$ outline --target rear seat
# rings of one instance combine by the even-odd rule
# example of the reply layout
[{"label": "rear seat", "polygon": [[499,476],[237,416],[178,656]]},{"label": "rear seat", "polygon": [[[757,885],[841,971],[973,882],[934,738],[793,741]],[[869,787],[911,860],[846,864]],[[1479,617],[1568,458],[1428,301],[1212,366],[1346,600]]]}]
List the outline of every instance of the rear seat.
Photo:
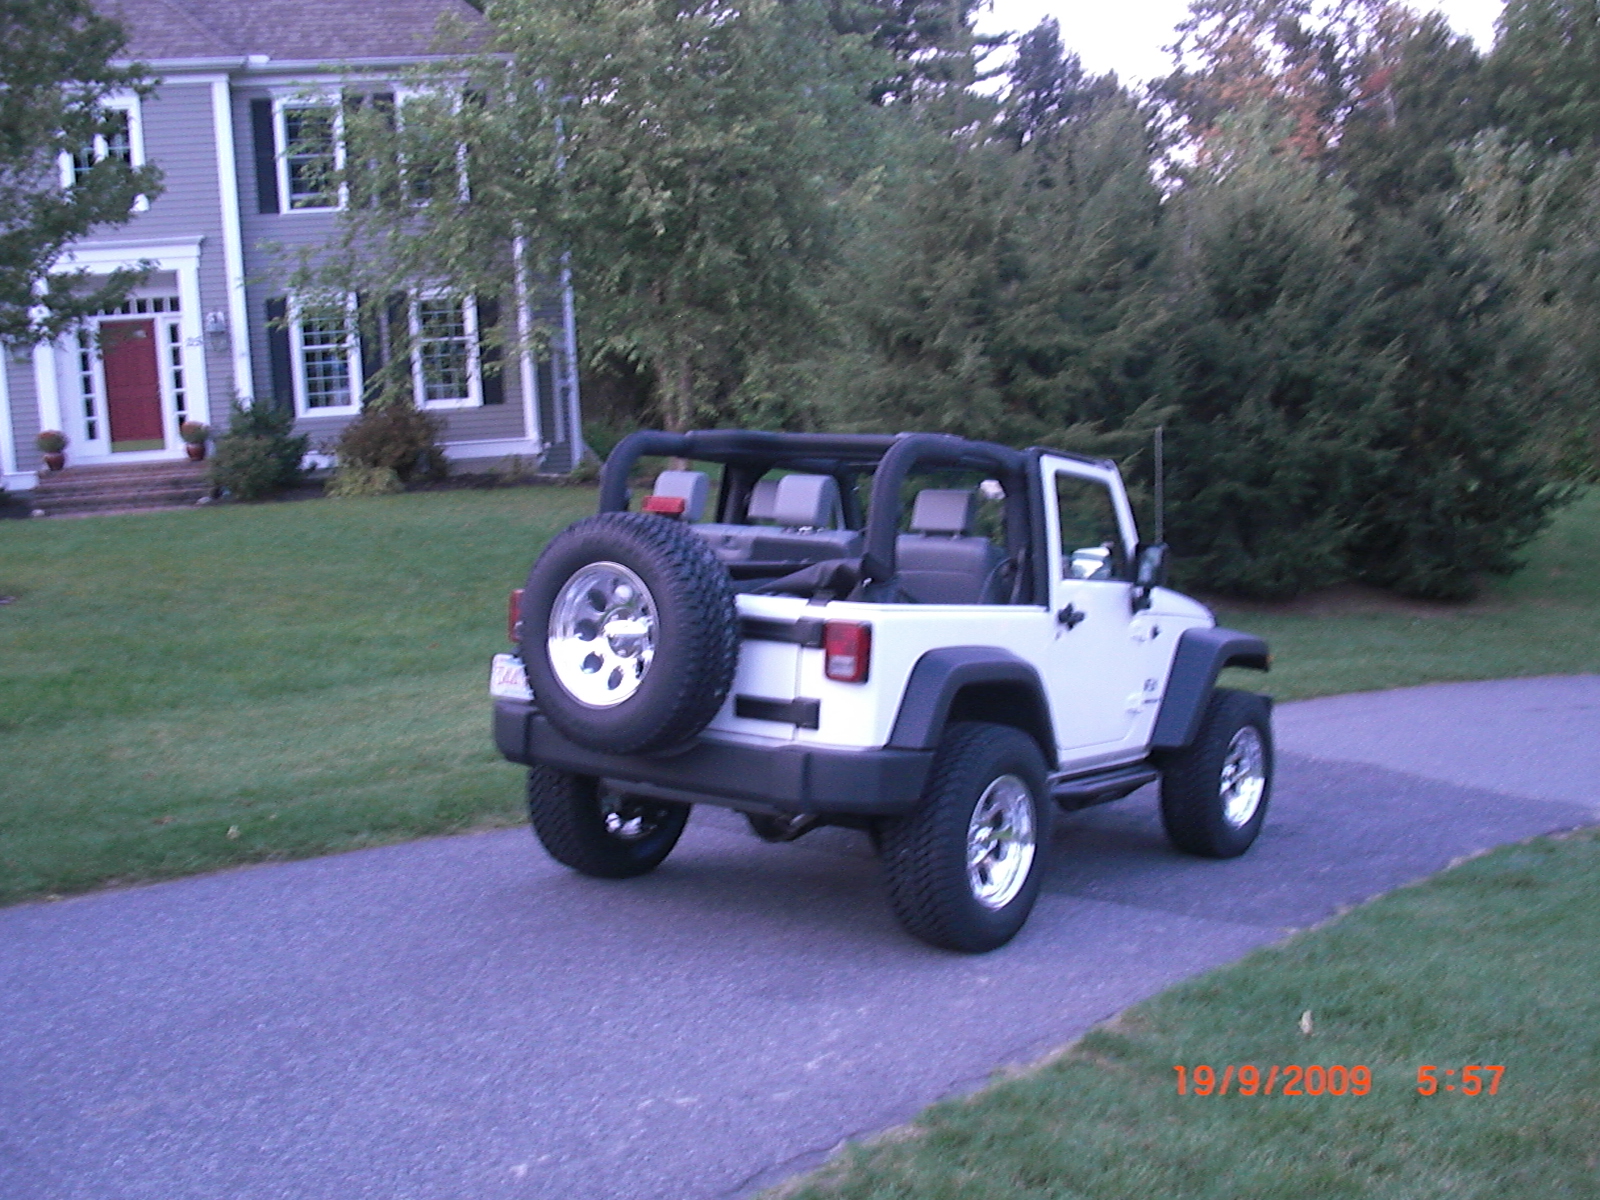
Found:
[{"label": "rear seat", "polygon": [[985,537],[969,536],[976,512],[976,493],[965,489],[925,489],[917,495],[910,524],[912,532],[896,539],[897,579],[902,590],[915,602],[935,604],[1001,604],[1003,551]]},{"label": "rear seat", "polygon": [[[861,552],[861,533],[844,528],[839,484],[832,476],[796,474],[756,482],[746,507],[749,519],[771,521],[770,525],[703,523],[691,525],[711,545],[723,562],[792,564],[858,556]],[[704,511],[710,482],[703,472],[665,471],[659,476],[653,494],[685,497],[685,516],[692,521]]]}]

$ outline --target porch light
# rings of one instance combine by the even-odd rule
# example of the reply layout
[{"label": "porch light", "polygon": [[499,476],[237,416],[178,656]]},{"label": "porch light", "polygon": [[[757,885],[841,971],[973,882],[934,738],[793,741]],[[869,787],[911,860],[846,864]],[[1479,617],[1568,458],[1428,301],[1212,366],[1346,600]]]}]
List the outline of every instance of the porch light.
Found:
[{"label": "porch light", "polygon": [[227,349],[230,339],[229,323],[226,314],[220,311],[213,311],[206,314],[204,321],[204,330],[209,348],[215,351],[221,351]]}]

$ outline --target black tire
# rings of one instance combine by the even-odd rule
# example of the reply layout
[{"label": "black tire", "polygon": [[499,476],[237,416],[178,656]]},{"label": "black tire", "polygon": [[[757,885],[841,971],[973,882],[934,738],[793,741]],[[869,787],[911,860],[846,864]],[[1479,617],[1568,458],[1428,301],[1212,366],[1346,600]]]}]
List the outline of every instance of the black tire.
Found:
[{"label": "black tire", "polygon": [[[1007,943],[1022,928],[1035,902],[1043,873],[1043,860],[1049,844],[1051,811],[1043,756],[1032,738],[1013,727],[983,723],[956,723],[945,730],[918,809],[905,816],[879,821],[877,834],[892,910],[906,931],[932,946],[972,953],[988,952]],[[1019,884],[984,901],[967,862],[974,814],[992,787],[1004,789],[1007,777],[1023,784],[1027,796],[1011,791],[1016,803],[1025,805],[1032,822],[1032,847]]]},{"label": "black tire", "polygon": [[533,831],[547,852],[557,861],[587,876],[614,879],[635,877],[652,871],[667,857],[681,836],[692,806],[603,791],[598,779],[536,764],[528,775],[528,805]]},{"label": "black tire", "polygon": [[[1249,849],[1260,831],[1270,801],[1273,772],[1273,751],[1270,704],[1265,698],[1248,692],[1219,688],[1214,691],[1192,746],[1170,755],[1162,762],[1161,809],[1165,833],[1175,847],[1190,854],[1216,858],[1236,857]],[[1252,739],[1259,749],[1260,792],[1246,818],[1244,798],[1230,806],[1230,796],[1243,797],[1240,786],[1255,774],[1246,760]]]},{"label": "black tire", "polygon": [[[522,656],[538,709],[565,736],[584,748],[618,754],[647,753],[680,744],[704,728],[724,702],[732,682],[739,649],[738,619],[730,576],[703,539],[675,521],[643,513],[606,513],[577,522],[552,540],[531,569],[523,597]],[[653,657],[644,665],[642,655],[626,661],[637,675],[623,684],[637,689],[617,703],[587,703],[565,685],[551,657],[552,612],[564,596],[597,596],[598,590],[585,592],[579,582],[581,573],[597,564],[619,564],[643,583],[651,602]],[[603,653],[618,642],[593,632],[600,621],[589,621],[584,635]],[[568,677],[579,687],[585,682],[568,666]],[[609,670],[611,678],[621,678],[621,667]],[[600,653],[585,661],[602,662]]]}]

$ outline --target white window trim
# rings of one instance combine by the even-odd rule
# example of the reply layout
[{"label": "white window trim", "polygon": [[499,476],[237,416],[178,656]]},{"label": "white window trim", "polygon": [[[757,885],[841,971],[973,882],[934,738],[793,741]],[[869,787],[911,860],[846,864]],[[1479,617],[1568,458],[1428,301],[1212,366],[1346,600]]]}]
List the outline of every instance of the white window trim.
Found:
[{"label": "white window trim", "polygon": [[[407,306],[413,397],[418,408],[443,410],[482,407],[482,392],[479,356],[479,333],[477,305],[473,298],[458,295],[442,289],[411,293]],[[467,348],[467,370],[468,396],[461,398],[427,400],[422,371],[421,329],[418,300],[436,300],[442,298],[455,299],[462,307]]]},{"label": "white window trim", "polygon": [[360,336],[357,315],[356,295],[350,294],[345,297],[349,336],[346,355],[349,373],[351,402],[347,405],[311,407],[305,378],[304,341],[301,319],[303,310],[308,307],[334,306],[338,301],[309,304],[298,297],[289,297],[287,317],[290,347],[291,375],[297,415],[305,418],[352,415],[360,412],[364,383],[362,372]]},{"label": "white window trim", "polygon": [[[122,93],[105,97],[98,106],[102,109],[125,112],[128,116],[131,167],[138,168],[144,166],[146,161],[142,125],[142,108],[139,96],[133,93]],[[70,189],[75,183],[73,155],[64,150],[58,157],[58,168],[62,189]],[[96,134],[93,145],[94,161],[98,163],[108,155],[108,145],[104,136]],[[143,193],[135,197],[131,212],[143,212],[149,210],[149,199]]]},{"label": "white window trim", "polygon": [[[437,89],[398,86],[393,89],[396,129],[403,130],[405,104],[410,101],[436,97],[440,94]],[[467,147],[463,144],[456,149],[457,201],[463,204],[470,202],[470,190],[467,169]],[[420,208],[429,203],[428,199],[418,200],[409,195],[409,185],[405,179],[406,165],[403,159],[400,164],[401,183],[407,192],[405,203],[412,207]],[[451,111],[459,111],[464,98],[459,89],[452,88],[446,93]]]},{"label": "white window trim", "polygon": [[342,97],[335,95],[307,94],[302,92],[273,97],[273,135],[277,150],[275,163],[279,199],[278,210],[280,214],[323,213],[344,210],[348,205],[348,187],[340,183],[335,203],[327,205],[296,207],[292,204],[289,170],[289,141],[286,125],[286,112],[291,109],[331,109],[333,117],[334,169],[341,172],[345,167],[344,124]]}]

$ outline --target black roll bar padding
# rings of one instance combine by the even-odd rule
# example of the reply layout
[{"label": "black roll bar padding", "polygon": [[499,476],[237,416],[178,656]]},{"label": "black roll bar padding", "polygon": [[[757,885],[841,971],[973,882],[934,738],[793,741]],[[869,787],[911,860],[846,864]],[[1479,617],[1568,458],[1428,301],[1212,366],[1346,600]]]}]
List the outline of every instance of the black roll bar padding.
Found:
[{"label": "black roll bar padding", "polygon": [[621,440],[607,458],[601,473],[599,512],[627,511],[628,479],[642,456],[655,455],[746,466],[761,464],[763,472],[774,463],[802,471],[829,474],[854,466],[872,468],[903,435],[791,433],[747,430],[709,430],[678,433],[640,429]]},{"label": "black roll bar padding", "polygon": [[629,504],[628,482],[634,467],[642,456],[651,455],[689,457],[687,435],[651,430],[639,430],[623,438],[609,454],[602,469],[598,512],[626,512]]},{"label": "black roll bar padding", "polygon": [[896,573],[901,485],[916,466],[930,464],[953,468],[994,469],[1005,477],[1009,535],[1013,512],[1026,505],[1026,459],[1021,452],[994,443],[974,442],[948,434],[902,434],[879,462],[873,481],[868,515],[862,570],[863,580],[878,583],[889,581]]}]

